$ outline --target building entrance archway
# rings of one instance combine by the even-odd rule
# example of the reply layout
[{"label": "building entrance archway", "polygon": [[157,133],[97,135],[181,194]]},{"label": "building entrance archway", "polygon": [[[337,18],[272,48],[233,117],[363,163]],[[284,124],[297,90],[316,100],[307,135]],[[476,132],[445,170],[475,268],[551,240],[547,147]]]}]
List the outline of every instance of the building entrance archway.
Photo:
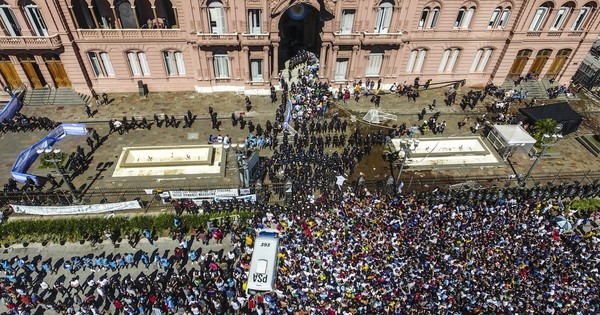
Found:
[{"label": "building entrance archway", "polygon": [[319,56],[322,41],[321,36],[324,23],[320,17],[319,11],[312,6],[304,3],[299,3],[287,9],[283,14],[279,22],[279,34],[281,38],[278,59],[279,68],[283,69],[286,61],[293,57],[299,51],[303,49],[314,53]]},{"label": "building entrance archway", "polygon": [[47,84],[35,59],[33,55],[25,54],[17,56],[25,73],[31,85],[31,88],[36,89],[45,87]]}]

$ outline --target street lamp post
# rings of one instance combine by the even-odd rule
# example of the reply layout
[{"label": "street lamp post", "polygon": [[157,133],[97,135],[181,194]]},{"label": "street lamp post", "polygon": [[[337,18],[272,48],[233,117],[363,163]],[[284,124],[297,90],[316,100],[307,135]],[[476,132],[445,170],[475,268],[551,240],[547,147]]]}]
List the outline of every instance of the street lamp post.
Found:
[{"label": "street lamp post", "polygon": [[60,174],[68,188],[71,194],[74,203],[78,203],[80,200],[71,181],[69,179],[63,168],[59,165],[63,160],[63,156],[60,149],[53,149],[49,147],[45,149],[38,149],[37,151],[38,155],[43,153],[43,157],[44,161],[48,162],[53,164],[56,169]]},{"label": "street lamp post", "polygon": [[562,129],[562,124],[556,124],[556,132],[553,134],[543,134],[541,142],[542,149],[538,155],[529,169],[527,173],[520,181],[520,186],[523,187],[525,186],[534,169],[541,159],[545,152],[548,148],[555,145],[557,141],[563,137],[560,132]]}]

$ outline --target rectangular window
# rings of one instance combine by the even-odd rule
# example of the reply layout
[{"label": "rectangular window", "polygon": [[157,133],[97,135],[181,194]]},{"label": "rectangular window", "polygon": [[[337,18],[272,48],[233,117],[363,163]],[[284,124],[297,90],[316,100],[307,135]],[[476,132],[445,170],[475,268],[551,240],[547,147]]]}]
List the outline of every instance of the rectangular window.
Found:
[{"label": "rectangular window", "polygon": [[500,9],[495,9],[488,23],[488,28],[492,28],[494,25],[497,19],[500,14]]},{"label": "rectangular window", "polygon": [[110,58],[108,53],[102,52],[100,55],[105,71],[106,69],[107,76],[111,77],[115,75],[114,70],[111,63]]},{"label": "rectangular window", "polygon": [[428,28],[431,29],[435,28],[437,25],[437,23],[439,18],[440,12],[438,8],[435,8],[432,12],[431,18],[428,25]]},{"label": "rectangular window", "polygon": [[136,54],[133,52],[128,52],[127,55],[130,66],[131,71],[133,76],[139,76],[141,75],[141,71],[137,60],[136,58]]},{"label": "rectangular window", "polygon": [[452,54],[446,67],[445,71],[448,72],[452,72],[454,68],[456,62],[459,55],[460,51],[459,49],[456,49],[452,51]]},{"label": "rectangular window", "polygon": [[428,50],[420,50],[418,56],[413,70],[417,73],[421,72],[424,61],[426,57],[427,51]]},{"label": "rectangular window", "polygon": [[459,28],[461,25],[463,21],[464,15],[465,17],[465,11],[464,9],[460,9],[458,12],[457,18],[456,19],[454,25],[455,28]]},{"label": "rectangular window", "polygon": [[561,7],[558,11],[554,20],[550,28],[550,30],[560,30],[565,19],[569,11],[569,7]]},{"label": "rectangular window", "polygon": [[137,55],[139,61],[143,76],[148,76],[150,75],[150,71],[148,62],[146,56],[147,55],[143,52],[138,52]]},{"label": "rectangular window", "polygon": [[469,8],[466,12],[464,17],[462,20],[460,27],[463,28],[468,28],[470,25],[471,20],[474,14],[475,9],[473,8]]},{"label": "rectangular window", "polygon": [[335,77],[335,81],[342,81],[346,80],[346,74],[349,61],[349,59],[347,58],[340,58],[336,60]]},{"label": "rectangular window", "polygon": [[175,59],[177,67],[178,73],[180,76],[184,76],[186,73],[184,60],[183,55],[181,52],[175,52]]},{"label": "rectangular window", "polygon": [[249,33],[252,34],[260,34],[262,33],[261,26],[261,10],[259,9],[253,9],[249,10],[249,16],[248,20],[249,26]]},{"label": "rectangular window", "polygon": [[438,68],[438,72],[444,72],[445,68],[446,68],[451,51],[452,50],[448,49],[446,50],[445,50],[441,60],[440,64]]},{"label": "rectangular window", "polygon": [[478,72],[482,72],[484,71],[487,64],[493,51],[492,49],[488,49],[484,51],[486,52],[485,53],[482,59],[479,64],[478,68],[477,69]]},{"label": "rectangular window", "polygon": [[229,57],[226,55],[215,55],[214,58],[214,65],[215,77],[218,78],[228,78],[230,77],[229,68]]},{"label": "rectangular window", "polygon": [[587,7],[582,7],[573,24],[571,28],[573,30],[579,30],[582,26],[583,22],[589,11],[589,8]]},{"label": "rectangular window", "polygon": [[538,8],[532,20],[529,30],[532,31],[536,31],[540,29],[542,23],[544,18],[547,11],[547,8],[543,7],[542,8]]},{"label": "rectangular window", "polygon": [[170,76],[175,76],[177,75],[176,66],[173,53],[169,51],[166,51],[163,53],[164,57],[167,74]]},{"label": "rectangular window", "polygon": [[224,11],[222,7],[209,7],[209,17],[210,29],[211,33],[216,34],[224,34],[225,32],[225,20]]},{"label": "rectangular window", "polygon": [[48,36],[48,32],[45,24],[41,15],[38,7],[36,6],[26,6],[26,12],[29,20],[37,36]]},{"label": "rectangular window", "polygon": [[506,27],[508,20],[510,16],[511,10],[508,8],[503,10],[502,15],[499,22],[498,27],[499,28],[503,29]]},{"label": "rectangular window", "polygon": [[366,76],[378,76],[380,75],[381,67],[383,59],[383,54],[379,53],[371,53],[369,56],[366,73]]},{"label": "rectangular window", "polygon": [[411,51],[407,65],[406,72],[410,73],[411,72],[413,71],[415,63],[417,58],[418,52],[417,50],[412,50],[414,51]]},{"label": "rectangular window", "polygon": [[424,27],[427,20],[427,19],[429,12],[429,8],[428,10],[427,8],[423,10],[420,18],[418,28],[421,29]]},{"label": "rectangular window", "polygon": [[0,17],[4,26],[7,31],[9,36],[21,36],[21,34],[20,27],[12,10],[9,6],[5,5],[7,6],[0,6]]},{"label": "rectangular window", "polygon": [[375,26],[374,33],[388,33],[391,21],[392,9],[394,9],[390,6],[380,6],[377,11],[376,21]]},{"label": "rectangular window", "polygon": [[185,67],[182,52],[164,51],[163,54],[167,75],[172,76],[181,76],[185,75]]},{"label": "rectangular window", "polygon": [[92,68],[96,77],[100,78],[101,77],[105,77],[105,74],[97,54],[93,52],[88,53],[88,54]]},{"label": "rectangular window", "polygon": [[341,27],[340,33],[343,34],[351,34],[352,32],[353,22],[354,20],[355,10],[343,10],[342,12]]},{"label": "rectangular window", "polygon": [[251,70],[251,78],[252,82],[263,82],[263,76],[262,59],[252,59],[250,60]]},{"label": "rectangular window", "polygon": [[470,69],[470,72],[475,72],[478,66],[481,59],[481,57],[483,53],[483,49],[478,49],[477,52],[473,62]]}]

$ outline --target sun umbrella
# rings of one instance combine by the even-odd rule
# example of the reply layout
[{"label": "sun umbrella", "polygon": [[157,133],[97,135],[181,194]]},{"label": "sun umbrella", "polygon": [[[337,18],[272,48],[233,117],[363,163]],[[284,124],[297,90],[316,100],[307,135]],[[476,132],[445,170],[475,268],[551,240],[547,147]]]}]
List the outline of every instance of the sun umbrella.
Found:
[{"label": "sun umbrella", "polygon": [[557,216],[555,219],[556,223],[562,230],[567,231],[571,230],[572,228],[572,224],[568,219],[561,215],[562,216]]}]

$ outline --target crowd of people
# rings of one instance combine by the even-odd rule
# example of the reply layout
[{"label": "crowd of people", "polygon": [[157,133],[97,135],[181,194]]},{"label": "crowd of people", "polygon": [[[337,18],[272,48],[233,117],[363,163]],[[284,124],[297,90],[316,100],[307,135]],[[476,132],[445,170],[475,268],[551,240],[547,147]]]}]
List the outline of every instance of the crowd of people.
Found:
[{"label": "crowd of people", "polygon": [[[437,204],[415,196],[385,195],[362,188],[350,190],[337,190],[313,200],[296,195],[289,207],[259,204],[244,204],[255,214],[248,222],[232,221],[212,222],[206,227],[198,227],[180,238],[179,244],[163,254],[157,247],[153,253],[140,250],[113,255],[90,254],[53,262],[45,257],[36,259],[17,256],[0,261],[0,271],[4,276],[0,285],[0,294],[10,314],[25,314],[39,307],[69,314],[98,314],[108,311],[127,314],[310,314],[512,314],[520,313],[545,314],[594,314],[600,311],[598,288],[600,253],[596,234],[565,233],[556,225],[550,213],[560,208],[550,200],[500,198],[490,203],[459,199]],[[276,290],[265,294],[247,295],[245,291],[255,232],[268,226],[280,230],[281,243]],[[221,251],[204,251],[205,246],[224,243]],[[54,273],[62,274],[52,283],[47,283],[47,277]]]}]

